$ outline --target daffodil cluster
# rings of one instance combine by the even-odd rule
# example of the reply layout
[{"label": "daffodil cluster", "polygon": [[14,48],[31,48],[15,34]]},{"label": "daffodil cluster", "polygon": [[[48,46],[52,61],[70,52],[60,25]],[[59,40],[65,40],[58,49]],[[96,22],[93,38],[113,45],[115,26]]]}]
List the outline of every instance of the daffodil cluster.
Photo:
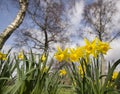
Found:
[{"label": "daffodil cluster", "polygon": [[60,62],[64,61],[71,62],[77,62],[81,59],[79,58],[86,58],[90,56],[92,56],[96,58],[98,58],[96,57],[100,54],[106,54],[109,49],[110,49],[109,43],[100,41],[98,38],[96,38],[91,42],[87,39],[85,37],[84,42],[85,40],[85,45],[83,46],[78,47],[74,48],[67,48],[63,50],[59,47],[57,48],[57,52],[55,54],[56,61],[57,60]]}]

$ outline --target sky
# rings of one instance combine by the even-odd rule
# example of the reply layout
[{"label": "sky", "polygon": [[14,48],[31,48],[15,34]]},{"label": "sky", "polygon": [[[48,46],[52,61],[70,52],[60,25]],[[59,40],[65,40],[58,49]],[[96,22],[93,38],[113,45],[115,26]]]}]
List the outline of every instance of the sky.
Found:
[{"label": "sky", "polygon": [[[76,44],[83,45],[84,45],[83,39],[82,41],[80,38],[76,37],[78,34],[78,32],[77,32],[79,28],[80,24],[82,20],[82,17],[84,6],[86,2],[84,2],[84,0],[79,1],[79,0],[77,1],[79,2],[75,3],[75,7],[70,8],[72,9],[66,10],[67,15],[70,20],[70,24],[71,26],[69,29],[68,27],[69,35],[77,34],[75,35],[71,38],[71,42],[70,45],[75,46]],[[4,1],[6,0],[3,0],[3,4],[5,3],[7,3],[7,8],[3,6],[0,6],[0,32],[4,30],[5,28],[6,27],[12,22],[16,15],[18,11],[19,10],[15,7],[17,6],[11,6],[10,2],[9,1],[10,0],[7,0],[7,2]],[[106,60],[110,61],[119,59],[120,57],[119,52],[120,54],[120,46],[119,41],[120,43],[120,38],[117,39],[110,43],[112,49],[110,49],[106,56],[105,55]],[[118,5],[116,5],[118,9],[118,14],[115,14],[114,21],[116,24],[115,28],[118,29],[120,28],[118,24],[119,24],[118,21],[118,20],[120,16],[120,6],[119,6],[120,1],[120,0],[118,0],[119,2],[119,3],[116,4]],[[5,50],[11,47],[11,46],[13,39],[14,36],[12,35],[5,45],[4,47],[4,51]],[[91,3],[91,0],[87,0],[87,3]],[[92,36],[91,38],[93,38]],[[76,32],[73,32],[74,31]]]},{"label": "sky", "polygon": [[[12,6],[11,7],[12,3],[12,2],[9,1],[11,0],[7,0],[7,2],[4,1],[6,0],[2,0],[2,3],[0,3],[0,31],[4,30],[6,26],[7,26],[12,22],[16,15],[18,10],[16,9],[14,5]],[[5,5],[4,6],[4,4],[5,4]]]}]

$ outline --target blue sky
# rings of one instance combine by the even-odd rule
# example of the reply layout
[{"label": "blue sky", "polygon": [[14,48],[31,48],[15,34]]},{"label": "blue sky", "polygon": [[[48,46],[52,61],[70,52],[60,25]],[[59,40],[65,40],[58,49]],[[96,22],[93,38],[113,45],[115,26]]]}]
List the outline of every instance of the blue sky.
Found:
[{"label": "blue sky", "polygon": [[[0,31],[3,31],[5,29],[5,27],[7,27],[13,20],[15,17],[17,13],[17,11],[18,11],[17,8],[15,8],[15,6],[12,4],[12,2],[10,2],[10,0],[7,0],[6,1],[4,0],[2,1],[2,3],[1,3],[2,5],[0,5]],[[7,1],[7,2],[6,2]]]}]

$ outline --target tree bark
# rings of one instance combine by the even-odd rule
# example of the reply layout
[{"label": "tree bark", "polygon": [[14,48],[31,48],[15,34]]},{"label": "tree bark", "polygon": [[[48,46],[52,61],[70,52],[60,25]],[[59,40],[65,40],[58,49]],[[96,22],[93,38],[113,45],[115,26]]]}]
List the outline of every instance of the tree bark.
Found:
[{"label": "tree bark", "polygon": [[19,2],[20,8],[18,13],[15,18],[13,22],[9,25],[8,26],[0,35],[0,50],[1,50],[3,46],[7,40],[7,38],[8,40],[11,35],[20,25],[22,23],[25,16],[26,11],[28,6],[28,0],[19,0]]}]

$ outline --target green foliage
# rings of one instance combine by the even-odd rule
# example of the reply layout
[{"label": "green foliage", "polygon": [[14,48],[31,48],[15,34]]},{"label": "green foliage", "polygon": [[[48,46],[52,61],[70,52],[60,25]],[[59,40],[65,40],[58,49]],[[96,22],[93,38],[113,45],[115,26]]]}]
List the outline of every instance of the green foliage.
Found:
[{"label": "green foliage", "polygon": [[[2,65],[4,62],[4,66],[5,66],[1,73],[2,78],[1,76],[0,80],[2,84],[2,88],[1,86],[0,88],[3,92],[0,94],[57,94],[57,91],[59,87],[60,82],[60,78],[58,74],[58,71],[51,71],[52,67],[52,61],[48,63],[50,64],[48,66],[47,62],[47,55],[46,53],[46,57],[45,61],[42,61],[40,55],[34,55],[32,51],[29,53],[31,54],[25,55],[23,51],[23,57],[25,58],[20,58],[19,60],[19,56],[15,56],[13,61],[15,62],[15,64],[14,68],[10,68],[14,66],[9,64],[12,64],[7,60],[11,60],[10,59],[9,57],[6,61],[2,62]],[[7,83],[5,83],[6,80],[9,81],[9,79],[12,80],[13,84],[12,84],[8,86],[7,87]],[[15,76],[13,81],[12,79],[10,79],[12,74],[14,71]],[[13,64],[13,62],[11,63]],[[3,81],[4,79],[4,83]],[[4,89],[3,87],[4,85]]]},{"label": "green foliage", "polygon": [[62,88],[60,89],[58,94],[76,94],[72,88]]},{"label": "green foliage", "polygon": [[[77,63],[72,63],[71,66],[67,66],[66,68],[70,78],[73,83],[74,88],[75,86],[75,90],[77,94],[118,94],[120,93],[118,87],[117,89],[117,85],[120,79],[120,72],[117,77],[113,82],[112,80],[112,76],[114,71],[118,64],[120,64],[120,59],[113,64],[112,67],[109,68],[108,73],[107,75],[102,75],[101,70],[102,72],[101,67],[101,62],[102,64],[101,59],[103,59],[98,57],[97,59],[95,58],[94,57],[92,61],[91,59],[87,62],[83,57],[80,61],[81,66],[82,65],[83,71],[82,69],[83,73],[81,76],[80,72],[81,72],[78,68],[76,64]],[[84,69],[83,67],[84,65],[85,67]]]},{"label": "green foliage", "polygon": [[9,55],[10,51],[10,49],[7,54],[3,54],[3,53],[1,54],[5,55],[5,60],[2,60],[1,58],[0,63],[0,92],[3,93],[4,91],[3,90],[6,86],[9,87],[9,85],[13,84],[13,79],[12,75],[15,69],[16,65],[16,64],[12,62],[15,60],[10,58],[10,53]]},{"label": "green foliage", "polygon": [[[102,61],[102,57],[101,55],[96,58],[92,57],[85,59],[87,58],[81,58],[79,63],[68,63],[63,64],[60,68],[56,70],[52,70],[53,64],[53,60],[48,60],[48,54],[44,54],[44,58],[42,57],[43,55],[38,55],[40,54],[35,55],[32,51],[28,54],[26,54],[23,52],[19,53],[21,54],[15,55],[12,58],[8,51],[7,55],[6,53],[6,59],[1,59],[0,62],[0,94],[119,94],[120,92],[119,84],[120,78],[120,72],[117,77],[117,78],[113,80],[112,78],[115,68],[119,65],[120,61],[120,59],[115,62],[112,66],[109,63],[108,71],[109,72],[105,75],[102,74],[102,70],[101,66],[103,62]],[[60,77],[60,73],[59,69],[64,69],[62,68],[64,67],[67,72],[67,75],[61,75]],[[71,82],[68,84],[63,83],[68,81],[65,80],[71,79]],[[80,65],[80,67],[77,66]]]}]

